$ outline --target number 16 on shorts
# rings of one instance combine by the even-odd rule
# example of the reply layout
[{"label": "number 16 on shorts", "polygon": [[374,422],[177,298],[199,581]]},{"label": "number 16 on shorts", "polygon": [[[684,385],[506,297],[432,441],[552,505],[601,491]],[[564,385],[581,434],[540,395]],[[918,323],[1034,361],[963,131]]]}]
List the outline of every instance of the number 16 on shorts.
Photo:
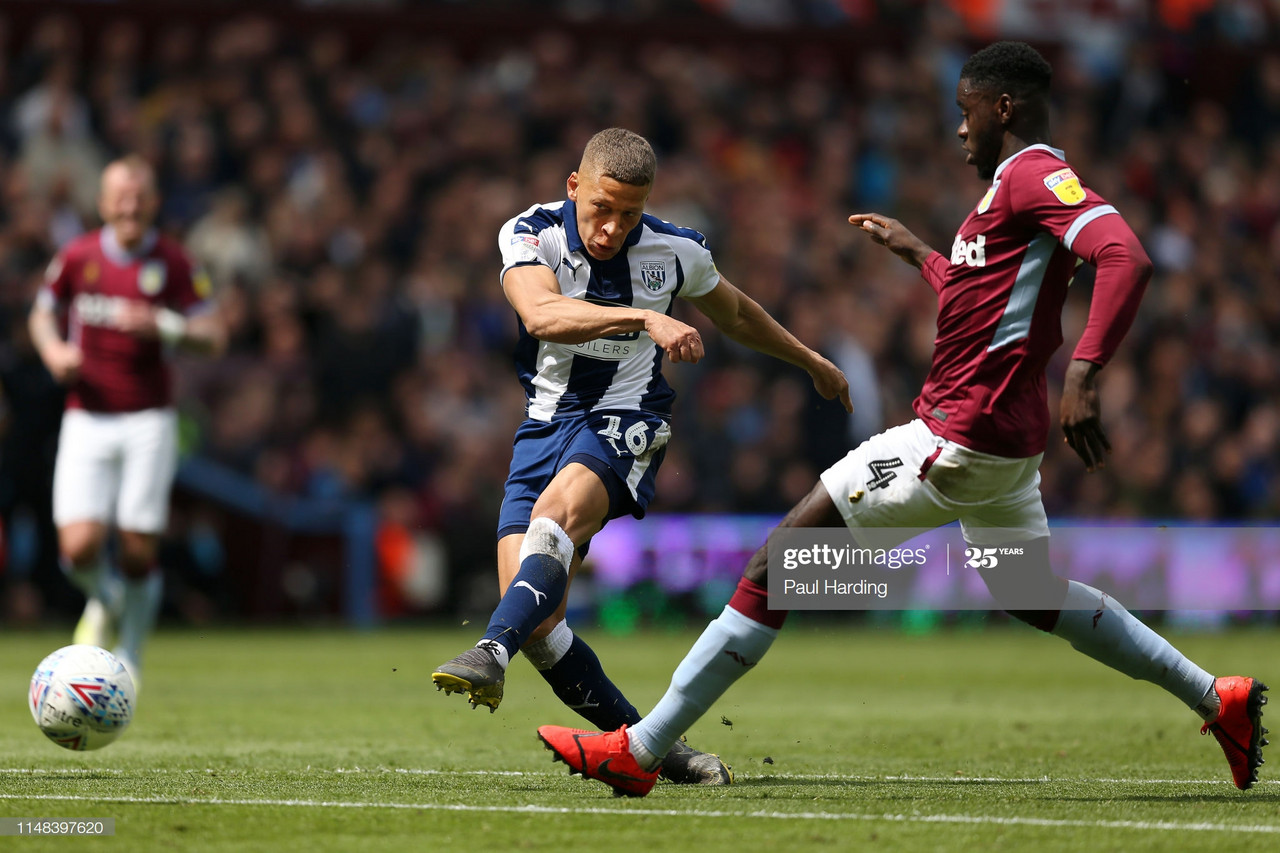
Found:
[{"label": "number 16 on shorts", "polygon": [[650,443],[649,433],[650,427],[644,420],[638,420],[631,424],[622,432],[622,417],[618,415],[604,415],[605,426],[597,431],[608,443],[619,457],[623,456],[624,452],[619,446],[618,442],[622,442],[628,454],[637,457],[642,456],[649,447]]}]

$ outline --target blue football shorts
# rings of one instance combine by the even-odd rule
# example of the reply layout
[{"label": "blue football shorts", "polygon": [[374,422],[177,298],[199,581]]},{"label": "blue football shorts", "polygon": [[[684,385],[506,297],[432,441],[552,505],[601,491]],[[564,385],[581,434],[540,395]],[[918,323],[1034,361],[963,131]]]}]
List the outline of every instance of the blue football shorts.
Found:
[{"label": "blue football shorts", "polygon": [[671,434],[669,423],[660,415],[639,411],[605,411],[576,416],[558,416],[550,423],[526,419],[516,431],[511,465],[499,518],[497,538],[527,530],[534,503],[561,469],[573,462],[583,464],[598,475],[609,493],[609,512],[606,520],[628,514],[642,519],[654,494],[656,478]]}]

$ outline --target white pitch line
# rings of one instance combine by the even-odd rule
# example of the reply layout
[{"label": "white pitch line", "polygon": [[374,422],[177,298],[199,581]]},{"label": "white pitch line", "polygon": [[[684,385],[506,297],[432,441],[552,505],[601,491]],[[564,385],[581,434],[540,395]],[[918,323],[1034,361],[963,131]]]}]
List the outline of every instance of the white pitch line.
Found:
[{"label": "white pitch line", "polygon": [[[127,771],[119,768],[0,768],[0,775],[64,776],[98,774],[120,775],[133,772],[155,775],[188,775],[233,774],[258,771],[245,771],[239,768],[174,769],[164,768],[139,768]],[[525,776],[548,777],[562,775],[564,773],[542,772],[478,770],[468,771],[453,771],[437,769],[388,768],[308,768],[300,770],[284,770],[272,771],[281,774],[314,772],[344,775],[375,773],[397,773],[419,775],[478,776]]]},{"label": "white pitch line", "polygon": [[390,803],[334,801],[160,797],[98,797],[75,795],[38,795],[0,794],[0,800],[80,802],[136,804],[375,809],[552,815],[593,815],[661,817],[690,817],[720,819],[758,819],[792,821],[840,821],[950,824],[1153,830],[1181,832],[1196,831],[1257,834],[1280,834],[1280,825],[1257,824],[1187,823],[1164,821],[1089,821],[1085,820],[954,814],[891,814],[812,812],[787,813],[758,810],[751,811],[693,810],[630,808],[522,806],[485,806],[433,803]]},{"label": "white pitch line", "polygon": [[[1137,778],[1049,777],[935,776],[907,775],[773,773],[769,771],[735,774],[741,780],[899,782],[962,784],[1085,784],[1094,783],[1140,785],[1233,785],[1224,779],[1161,779]],[[302,770],[281,770],[276,773],[314,772],[346,775],[395,773],[404,775],[550,778],[564,776],[564,772],[544,771],[447,770],[435,768],[389,768],[385,767],[309,768]],[[103,774],[119,775],[130,772],[117,768],[0,768],[0,774],[16,775],[49,776]],[[149,769],[139,768],[136,772],[151,775],[205,775],[216,774],[229,775],[256,771],[244,771],[238,768],[217,768],[174,770],[163,768]],[[1255,786],[1280,785],[1280,779],[1256,781]]]},{"label": "white pitch line", "polygon": [[[1140,785],[1234,785],[1231,781],[1223,779],[1160,779],[1138,778],[1052,777],[1048,776],[1030,777],[937,776],[900,775],[826,774],[799,774],[762,772],[743,774],[739,778],[819,781],[824,780],[841,781],[921,782],[926,783],[985,784],[998,783],[1021,784],[1073,784],[1106,783]],[[1280,780],[1258,780],[1255,785],[1280,785]]]},{"label": "white pitch line", "polygon": [[[116,775],[121,775],[125,771],[115,768],[0,768],[0,774],[25,775],[50,775],[54,776],[95,774],[100,773]],[[140,772],[154,772],[148,770]]]},{"label": "white pitch line", "polygon": [[395,773],[412,775],[471,776],[530,777],[549,777],[563,775],[563,773],[543,772],[475,770],[471,771],[453,771],[437,769],[397,768],[366,768],[340,769],[332,771],[339,774],[378,773]]}]

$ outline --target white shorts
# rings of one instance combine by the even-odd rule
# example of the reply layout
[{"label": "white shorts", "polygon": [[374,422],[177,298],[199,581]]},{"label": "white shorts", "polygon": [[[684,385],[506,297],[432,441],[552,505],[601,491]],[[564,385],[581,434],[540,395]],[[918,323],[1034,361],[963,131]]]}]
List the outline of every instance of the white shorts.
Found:
[{"label": "white shorts", "polygon": [[993,545],[1050,535],[1039,490],[1039,467],[1043,454],[1026,458],[1006,458],[978,452],[937,436],[918,418],[869,438],[822,474],[821,480],[851,531],[861,528],[933,528],[959,520],[965,540],[976,545]]},{"label": "white shorts", "polygon": [[98,413],[69,408],[63,416],[54,474],[53,513],[57,526],[83,521],[95,521],[133,532],[158,534],[164,531],[168,523],[169,495],[177,464],[177,418],[174,409],[159,408],[127,413]]}]

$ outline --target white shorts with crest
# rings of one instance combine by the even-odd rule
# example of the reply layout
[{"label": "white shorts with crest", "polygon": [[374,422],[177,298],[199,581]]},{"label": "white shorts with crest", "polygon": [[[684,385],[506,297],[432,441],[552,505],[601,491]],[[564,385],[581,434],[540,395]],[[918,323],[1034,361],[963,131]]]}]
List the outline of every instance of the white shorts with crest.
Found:
[{"label": "white shorts with crest", "polygon": [[54,475],[53,504],[54,521],[59,527],[78,521],[95,521],[133,532],[158,534],[164,532],[168,521],[170,492],[177,465],[177,416],[171,407],[121,413],[101,413],[69,408],[63,416]]},{"label": "white shorts with crest", "polygon": [[847,526],[856,533],[858,528],[933,528],[959,520],[966,542],[992,545],[1049,536],[1047,520],[1039,490],[1039,467],[1043,454],[1025,458],[1008,458],[978,452],[935,435],[922,420],[917,419],[869,438],[822,474],[821,479]]}]

